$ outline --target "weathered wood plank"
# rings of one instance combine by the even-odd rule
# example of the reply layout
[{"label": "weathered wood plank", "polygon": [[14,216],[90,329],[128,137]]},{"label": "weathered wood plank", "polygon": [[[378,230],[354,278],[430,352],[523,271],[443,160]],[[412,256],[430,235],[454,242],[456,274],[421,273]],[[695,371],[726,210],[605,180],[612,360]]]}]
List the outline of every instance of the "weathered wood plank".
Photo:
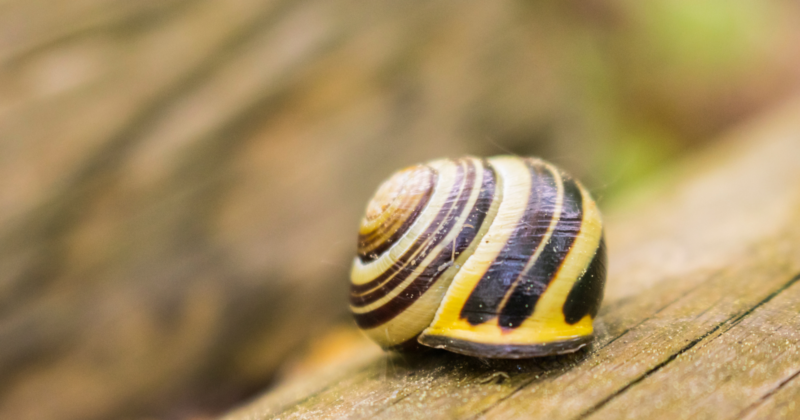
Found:
[{"label": "weathered wood plank", "polygon": [[[656,418],[682,419],[687,418],[733,418],[765,399],[800,373],[800,278],[800,274],[761,301],[751,310],[737,317],[728,329],[720,328],[658,371],[651,374],[590,416],[591,419]],[[753,276],[744,281],[758,284],[759,277]]]},{"label": "weathered wood plank", "polygon": [[[36,206],[48,201],[58,204],[65,200],[63,196],[87,189],[88,179],[104,177],[125,152],[136,145],[151,126],[170,117],[163,115],[184,98],[199,89],[235,55],[238,48],[269,32],[270,26],[286,12],[286,2],[265,3],[251,0],[228,3],[205,1],[180,2],[175,12],[138,26],[124,17],[104,29],[61,40],[61,44],[42,46],[0,66],[0,79],[10,92],[0,98],[0,145],[24,142],[30,147],[7,147],[0,172],[7,181],[0,186],[4,199],[0,221],[39,217]],[[47,9],[47,4],[39,4],[34,9]],[[42,154],[39,149],[46,149],[50,153]]]},{"label": "weathered wood plank", "polygon": [[742,412],[742,419],[752,420],[757,419],[795,419],[800,417],[800,384],[797,373],[780,384],[774,389],[767,393],[758,401],[753,404]]},{"label": "weathered wood plank", "polygon": [[[737,321],[776,290],[782,288],[787,283],[786,266],[789,255],[784,255],[781,268],[761,267],[754,269],[736,267],[734,272],[743,273],[743,277],[726,272],[716,275],[696,289],[616,340],[613,344],[592,355],[588,360],[589,366],[581,365],[563,377],[549,383],[530,386],[487,414],[490,418],[501,418],[505,415],[533,410],[544,418],[580,418],[592,413],[623,395],[635,385],[671,364],[676,357],[712,338],[713,334]],[[759,284],[751,278],[767,278],[766,284]],[[733,294],[727,287],[742,288]],[[668,381],[669,386],[675,386],[674,382]]]},{"label": "weathered wood plank", "polygon": [[[587,181],[607,182],[609,170],[587,177],[588,168],[609,165],[595,153],[630,148],[630,139],[671,131],[677,143],[725,125],[776,97],[776,87],[764,90],[762,79],[779,86],[795,70],[791,63],[763,65],[784,52],[755,46],[746,61],[776,70],[767,78],[717,71],[687,85],[707,88],[667,91],[645,87],[666,85],[680,79],[668,71],[650,82],[652,64],[629,47],[628,39],[654,36],[640,22],[621,31],[603,17],[587,19],[583,6],[492,2],[365,2],[355,8],[347,1],[171,0],[130,1],[106,0],[6,0],[0,4],[0,242],[0,418],[104,418],[208,404],[199,411],[215,411],[266,383],[289,352],[347,309],[332,297],[344,289],[354,223],[377,178],[396,167],[440,155],[544,152]],[[732,230],[741,243],[712,244],[751,209],[743,206],[687,242],[687,229],[673,229],[666,214],[647,234],[660,240],[640,241],[640,222],[616,223],[617,264],[626,275],[610,286],[605,319],[608,340],[654,312],[693,288],[700,269],[713,271],[751,242],[752,233]],[[510,377],[483,398],[491,371],[469,364],[465,369],[463,414],[485,410],[523,385],[522,377]],[[263,412],[280,412],[295,402],[327,391],[341,371],[278,390],[262,402]],[[413,410],[414,382],[385,396],[407,397],[379,415]],[[781,227],[783,205],[770,201],[774,210],[754,232]],[[621,83],[639,99],[596,94],[597,87]],[[651,302],[637,295],[663,279],[672,279]],[[630,6],[607,3],[601,16],[625,16]],[[628,60],[649,82],[643,85],[617,64]],[[586,39],[607,39],[605,47],[586,49]],[[433,378],[440,394],[453,391],[447,381]],[[641,263],[665,255],[680,264]],[[628,113],[628,108],[659,104],[647,113]],[[683,209],[683,218],[697,226],[705,222]],[[357,405],[351,407],[365,417],[378,411]],[[377,399],[384,390],[363,384]],[[701,207],[693,197],[676,197],[695,207]],[[672,117],[664,108],[680,110],[684,117]],[[443,411],[452,403],[442,395],[439,404]],[[588,58],[595,65],[574,67]],[[616,213],[619,219],[642,216]],[[691,256],[705,248],[702,259]]]},{"label": "weathered wood plank", "polygon": [[433,419],[466,418],[504,419],[521,417],[546,419],[609,418],[733,418],[746,415],[756,418],[792,412],[800,361],[797,307],[800,303],[800,168],[800,104],[796,103],[735,133],[728,143],[691,160],[645,200],[612,210],[608,229],[612,267],[607,299],[598,319],[598,337],[592,348],[571,356],[524,361],[487,361],[434,351],[415,357],[387,355],[302,397],[296,396],[285,404],[255,405],[234,412],[226,419],[378,418],[415,418]]},{"label": "weathered wood plank", "polygon": [[[559,358],[549,358],[531,361],[486,361],[439,352],[432,352],[421,357],[405,359],[398,355],[386,360],[379,360],[367,369],[368,378],[352,383],[338,383],[329,389],[280,414],[279,418],[303,418],[314,413],[351,415],[356,418],[387,418],[419,415],[420,406],[424,405],[425,412],[433,418],[443,418],[481,412],[533,381],[551,380],[572,370],[574,366],[585,358],[586,354]],[[595,347],[604,347],[615,337],[634,327],[641,317],[651,316],[659,310],[685,293],[690,282],[677,282],[652,294],[649,299],[623,302],[602,314],[605,330],[595,343]],[[365,389],[372,389],[375,383],[390,384],[376,391],[371,391],[369,400],[365,403],[359,398],[348,399],[346,407],[340,399],[344,396],[361,395]],[[493,381],[485,382],[499,371],[509,375],[506,381],[502,375]]]},{"label": "weathered wood plank", "polygon": [[[753,268],[732,267],[737,276],[722,272],[685,294],[685,286],[652,291],[662,299],[680,297],[661,309],[658,301],[639,302],[638,315],[633,304],[620,305],[600,315],[609,330],[598,341],[590,354],[541,361],[519,362],[492,361],[485,364],[477,360],[444,354],[409,360],[393,359],[394,368],[388,368],[381,360],[355,377],[339,383],[277,416],[282,419],[308,418],[322,414],[334,418],[345,416],[356,418],[464,418],[487,410],[486,418],[510,418],[524,414],[531,418],[576,418],[596,409],[644,378],[648,377],[681,354],[705,340],[713,339],[713,332],[739,321],[741,317],[786,284],[785,271],[800,270],[800,265],[788,267],[786,254],[779,265]],[[633,325],[614,322],[614,318],[626,317],[629,321],[642,316],[650,318]],[[720,290],[730,287],[739,291],[720,299]],[[485,384],[497,371],[507,374],[495,377],[500,383]],[[767,276],[767,281],[759,284],[750,280]]]}]

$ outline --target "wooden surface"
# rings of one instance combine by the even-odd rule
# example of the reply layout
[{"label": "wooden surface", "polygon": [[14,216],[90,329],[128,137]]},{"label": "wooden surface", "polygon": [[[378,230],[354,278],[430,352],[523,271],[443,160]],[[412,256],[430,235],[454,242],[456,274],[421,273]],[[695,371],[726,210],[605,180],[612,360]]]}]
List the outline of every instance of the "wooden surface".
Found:
[{"label": "wooden surface", "polygon": [[[277,382],[288,360],[332,323],[347,320],[347,277],[357,223],[377,183],[398,167],[444,156],[514,153],[546,157],[589,185],[601,200],[629,187],[651,168],[714,139],[710,136],[784,97],[800,79],[800,8],[796,2],[647,2],[609,0],[552,2],[499,1],[201,0],[0,0],[0,419],[194,419],[217,414]],[[614,223],[617,272],[607,311],[667,276],[680,279],[743,253],[724,226],[745,227],[739,220],[757,210],[743,205],[710,227],[701,216],[692,220],[693,240],[680,236],[689,230],[671,227],[669,214],[658,213],[661,242],[646,242],[634,227],[646,225],[635,211]],[[777,230],[785,204],[772,201],[762,222]],[[747,245],[764,236],[755,229],[731,231]],[[275,392],[308,395],[304,383]]]},{"label": "wooden surface", "polygon": [[664,177],[656,179],[607,214],[610,278],[603,307],[596,323],[597,337],[592,348],[574,355],[523,361],[483,360],[437,351],[418,356],[387,355],[375,351],[373,344],[363,344],[364,353],[350,358],[344,364],[302,374],[227,416],[226,420],[353,418],[374,419],[643,419],[800,419],[800,146],[800,102],[794,102],[731,133],[726,140],[688,160]]}]

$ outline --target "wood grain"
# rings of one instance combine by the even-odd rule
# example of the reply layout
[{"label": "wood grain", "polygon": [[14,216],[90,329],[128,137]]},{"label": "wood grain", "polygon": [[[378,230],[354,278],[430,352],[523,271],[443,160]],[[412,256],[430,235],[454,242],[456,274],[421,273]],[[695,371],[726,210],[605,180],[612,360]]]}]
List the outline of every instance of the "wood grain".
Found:
[{"label": "wood grain", "polygon": [[[628,187],[648,167],[671,159],[652,151],[699,148],[712,134],[784,96],[797,79],[800,57],[792,53],[800,35],[794,5],[757,6],[772,24],[751,38],[752,22],[741,20],[727,36],[697,37],[714,18],[687,33],[681,15],[621,2],[549,3],[455,1],[357,2],[338,0],[4,0],[0,2],[0,419],[194,418],[216,413],[279,380],[287,360],[333,323],[346,320],[346,278],[354,244],[353,231],[376,184],[396,168],[442,156],[514,153],[546,157],[595,188],[601,198]],[[615,282],[609,285],[604,328],[608,342],[748,252],[750,246],[786,227],[786,183],[793,182],[792,150],[776,142],[754,150],[747,139],[722,151],[735,156],[740,148],[758,152],[720,171],[689,188],[674,179],[651,181],[630,201],[667,200],[662,208],[620,203],[609,213],[613,234]],[[333,366],[317,378],[298,378],[263,401],[264,412],[275,413],[334,384],[342,372]],[[742,48],[734,62],[671,61],[696,54],[694,41],[676,49],[651,24],[660,28],[679,27],[688,39],[708,39]],[[685,180],[709,173],[694,168],[723,167],[716,153],[706,153],[670,175]],[[705,207],[717,208],[740,185],[746,185],[749,202],[739,201],[709,223]],[[754,174],[748,167],[773,160],[775,167]],[[494,393],[479,407],[494,407],[503,393]],[[639,297],[654,287],[664,294],[650,299]],[[776,399],[793,389],[791,382],[775,392]],[[382,364],[402,369],[402,362],[384,358]],[[521,386],[517,377],[491,376]],[[771,407],[767,400],[750,413]]]},{"label": "wood grain", "polygon": [[[800,103],[792,103],[731,133],[727,141],[685,162],[667,177],[650,185],[645,199],[630,199],[611,211],[608,228],[611,268],[607,298],[597,321],[598,335],[592,348],[574,355],[521,361],[482,360],[436,351],[417,356],[387,355],[364,361],[360,368],[342,371],[340,377],[321,380],[314,391],[277,400],[269,394],[263,397],[269,404],[256,402],[231,413],[226,420],[328,418],[381,419],[520,418],[541,419],[696,418],[709,419],[790,417],[795,411],[800,360],[800,198]],[[298,381],[315,382],[309,377]]]}]

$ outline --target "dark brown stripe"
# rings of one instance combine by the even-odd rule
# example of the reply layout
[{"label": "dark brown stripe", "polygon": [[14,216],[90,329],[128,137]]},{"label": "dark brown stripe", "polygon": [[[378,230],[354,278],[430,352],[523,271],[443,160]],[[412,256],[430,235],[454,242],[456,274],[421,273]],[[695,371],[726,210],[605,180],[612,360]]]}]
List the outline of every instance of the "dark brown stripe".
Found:
[{"label": "dark brown stripe", "polygon": [[[492,223],[485,219],[495,197],[495,181],[494,172],[488,165],[484,164],[487,169],[484,173],[480,195],[474,206],[470,211],[465,224],[455,241],[448,243],[437,257],[401,294],[375,310],[368,313],[356,315],[356,322],[362,328],[374,328],[392,319],[411,305],[423,294],[435,284],[445,270],[438,269],[452,261],[454,252],[457,259],[475,240],[482,240],[476,235],[484,223]],[[463,199],[453,220],[457,219],[463,212],[467,200]],[[472,227],[465,225],[469,223]]]},{"label": "dark brown stripe", "polygon": [[522,277],[515,287],[500,313],[498,324],[502,327],[512,329],[519,327],[533,312],[538,300],[558,273],[574,242],[581,229],[583,216],[581,191],[575,181],[564,177],[564,198],[560,218],[551,237],[536,262]]},{"label": "dark brown stripe", "polygon": [[575,282],[566,300],[562,310],[564,314],[566,322],[571,325],[577,323],[588,314],[594,319],[598,313],[600,305],[602,301],[607,270],[606,269],[607,263],[605,239],[601,236],[600,244],[588,268],[579,279]]},{"label": "dark brown stripe", "polygon": [[442,222],[450,212],[455,204],[463,188],[464,178],[464,169],[461,165],[461,160],[453,162],[458,165],[453,186],[449,194],[448,198],[434,219],[427,228],[402,256],[399,257],[389,268],[374,279],[366,283],[358,285],[351,283],[351,302],[360,294],[371,291],[377,288],[396,275],[401,275],[409,268],[409,264],[411,264],[410,270],[412,270],[424,259],[424,255],[427,248],[418,254],[417,251],[422,247],[428,245],[429,241],[439,229]]},{"label": "dark brown stripe", "polygon": [[420,199],[415,208],[406,218],[402,225],[387,239],[372,249],[374,245],[372,241],[380,236],[374,237],[371,234],[366,237],[359,236],[359,253],[358,255],[362,262],[367,263],[378,258],[385,252],[400,238],[405,234],[421,213],[428,203],[432,195],[438,174],[433,168],[428,168],[430,172],[429,184],[431,186],[424,196]]},{"label": "dark brown stripe", "polygon": [[471,162],[467,162],[466,175],[465,181],[456,184],[448,198],[446,205],[429,228],[431,233],[422,250],[412,263],[405,266],[392,278],[377,288],[362,295],[351,295],[351,305],[358,307],[365,306],[384,297],[416,271],[420,269],[420,265],[434,247],[441,243],[444,238],[448,235],[462,213],[475,182],[475,169]]},{"label": "dark brown stripe", "polygon": [[460,313],[460,317],[473,325],[478,325],[497,316],[503,299],[517,280],[547,232],[553,219],[558,196],[558,192],[553,174],[544,166],[531,161],[526,161],[532,178],[531,188],[526,210],[502,250],[471,293]]}]

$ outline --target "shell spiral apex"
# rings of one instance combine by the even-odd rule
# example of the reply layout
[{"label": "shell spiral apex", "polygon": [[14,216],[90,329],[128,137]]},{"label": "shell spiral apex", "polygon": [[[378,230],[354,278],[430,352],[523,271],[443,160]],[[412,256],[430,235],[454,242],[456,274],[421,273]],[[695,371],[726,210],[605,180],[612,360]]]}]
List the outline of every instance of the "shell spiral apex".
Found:
[{"label": "shell spiral apex", "polygon": [[495,358],[524,358],[574,352],[592,342],[593,322],[602,300],[606,274],[606,255],[601,216],[587,190],[578,182],[542,159],[499,156],[486,159],[471,157],[435,160],[398,171],[381,185],[369,203],[359,229],[357,255],[354,260],[351,275],[350,307],[358,326],[383,348],[399,350],[412,348],[418,344],[473,356]]}]

